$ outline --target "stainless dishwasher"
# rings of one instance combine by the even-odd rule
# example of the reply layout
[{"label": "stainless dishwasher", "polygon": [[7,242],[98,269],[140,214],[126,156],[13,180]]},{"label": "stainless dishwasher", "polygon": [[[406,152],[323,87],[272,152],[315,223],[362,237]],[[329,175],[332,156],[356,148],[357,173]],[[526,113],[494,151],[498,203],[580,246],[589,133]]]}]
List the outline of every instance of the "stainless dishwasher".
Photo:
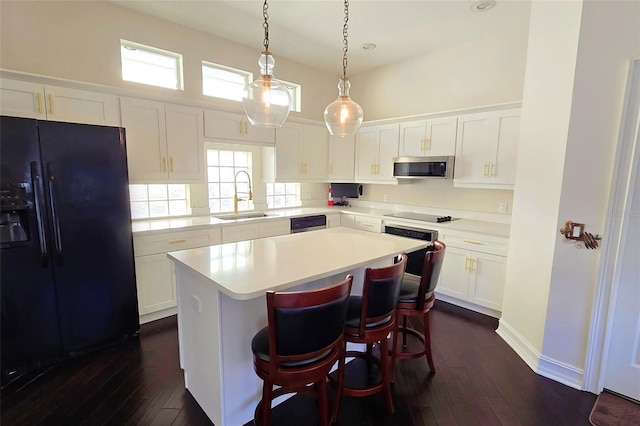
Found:
[{"label": "stainless dishwasher", "polygon": [[314,216],[296,217],[290,219],[291,223],[291,233],[296,233],[316,230],[325,229],[326,227],[326,215],[312,215]]}]

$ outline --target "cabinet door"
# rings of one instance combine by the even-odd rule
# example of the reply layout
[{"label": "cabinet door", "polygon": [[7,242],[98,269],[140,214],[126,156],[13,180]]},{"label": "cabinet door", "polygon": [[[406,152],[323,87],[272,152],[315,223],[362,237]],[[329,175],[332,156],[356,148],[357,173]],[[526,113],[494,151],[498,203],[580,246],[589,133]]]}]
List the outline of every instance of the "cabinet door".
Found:
[{"label": "cabinet door", "polygon": [[173,181],[187,182],[192,181],[200,182],[204,180],[205,169],[204,160],[203,127],[203,109],[168,104],[165,105],[166,127],[167,147],[169,178]]},{"label": "cabinet door", "polygon": [[421,120],[419,121],[406,122],[400,124],[399,151],[399,156],[421,156],[425,155],[425,138],[427,126],[427,120]]},{"label": "cabinet door", "polygon": [[120,126],[120,112],[117,97],[113,95],[59,87],[55,86],[45,86],[45,101],[48,120],[112,126]]},{"label": "cabinet door", "polygon": [[354,177],[355,145],[355,137],[343,137],[333,136],[329,135],[329,151],[328,174],[329,180],[336,181],[353,181]]},{"label": "cabinet door", "polygon": [[355,229],[377,233],[382,233],[382,220],[377,218],[366,217],[360,216],[355,216],[354,221]]},{"label": "cabinet door", "polygon": [[303,130],[301,143],[302,147],[302,158],[304,166],[304,171],[303,178],[317,180],[326,179],[327,175],[327,131],[325,127],[308,125],[304,125]]},{"label": "cabinet door", "polygon": [[265,222],[259,223],[259,237],[262,238],[281,235],[290,234],[290,219],[284,219],[282,220],[272,220]]},{"label": "cabinet door", "polygon": [[356,143],[355,180],[373,180],[375,167],[377,164],[378,154],[379,148],[377,140],[377,127],[364,127],[359,130],[356,136]]},{"label": "cabinet door", "polygon": [[263,127],[255,126],[249,123],[247,119],[243,117],[245,123],[245,131],[244,140],[254,143],[258,143],[262,145],[266,145],[273,146],[275,143],[275,129]]},{"label": "cabinet door", "polygon": [[375,178],[378,180],[394,181],[393,172],[393,158],[398,157],[399,131],[399,125],[397,124],[378,126],[379,154],[377,165]]},{"label": "cabinet door", "polygon": [[455,247],[447,246],[445,255],[442,266],[440,275],[436,289],[437,292],[463,300],[467,300],[469,275],[468,271],[470,262],[466,251]]},{"label": "cabinet door", "polygon": [[129,174],[130,181],[140,180],[145,181],[161,180],[165,181],[168,177],[168,161],[166,147],[166,131],[164,105],[158,102],[132,98],[121,98],[122,123],[126,130],[127,151]]},{"label": "cabinet door", "polygon": [[300,180],[304,173],[304,165],[302,161],[301,143],[302,135],[302,126],[297,124],[288,124],[276,130],[275,164],[276,172],[276,176],[278,180]]},{"label": "cabinet door", "polygon": [[226,226],[222,228],[222,244],[226,243],[250,240],[259,238],[259,227],[257,223],[252,225],[238,225]]},{"label": "cabinet door", "polygon": [[327,214],[326,216],[327,228],[333,228],[340,227],[341,225],[341,215],[339,214]]},{"label": "cabinet door", "polygon": [[143,315],[169,308],[177,306],[175,282],[175,277],[173,269],[173,262],[167,258],[166,253],[136,257],[135,262],[137,290],[138,294],[139,315]]},{"label": "cabinet door", "polygon": [[454,156],[455,154],[457,127],[457,117],[443,117],[445,118],[431,119],[427,121],[424,147],[425,145],[425,155],[432,156]]},{"label": "cabinet door", "polygon": [[517,159],[517,150],[519,138],[521,109],[512,109],[496,112],[497,127],[498,135],[496,136],[497,142],[497,149],[495,165],[491,166],[490,172],[492,179],[492,183],[503,185],[514,185]]},{"label": "cabinet door", "polygon": [[340,221],[340,226],[345,227],[351,228],[355,228],[355,216],[346,214],[341,214]]},{"label": "cabinet door", "polygon": [[[505,257],[477,252],[469,252],[469,256],[471,260],[468,297],[467,301],[499,311],[501,311],[502,304],[506,262]],[[445,257],[449,255],[448,249]]]},{"label": "cabinet door", "polygon": [[0,82],[0,115],[17,117],[41,119],[42,120],[46,119],[46,113],[44,101],[44,85],[15,80],[3,79]]},{"label": "cabinet door", "polygon": [[205,110],[204,113],[205,126],[204,133],[205,137],[217,139],[240,140],[244,140],[244,129],[245,123],[242,116],[238,114],[229,113],[211,110]]},{"label": "cabinet door", "polygon": [[495,143],[491,140],[493,131],[492,127],[493,123],[492,117],[494,113],[480,113],[462,116],[458,118],[458,124],[456,148],[456,159],[454,176],[457,181],[466,181],[480,183],[485,182],[489,177],[489,171],[490,165],[495,157]]}]

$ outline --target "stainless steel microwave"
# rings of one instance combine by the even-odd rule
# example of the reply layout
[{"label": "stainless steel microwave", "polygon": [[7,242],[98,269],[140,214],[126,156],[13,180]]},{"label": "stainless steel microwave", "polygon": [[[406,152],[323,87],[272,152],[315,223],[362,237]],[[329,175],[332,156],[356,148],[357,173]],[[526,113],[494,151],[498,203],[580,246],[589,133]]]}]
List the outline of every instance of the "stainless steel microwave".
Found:
[{"label": "stainless steel microwave", "polygon": [[439,156],[437,157],[399,157],[393,159],[393,177],[400,179],[419,179],[432,178],[451,179],[453,176],[454,160],[454,156]]}]

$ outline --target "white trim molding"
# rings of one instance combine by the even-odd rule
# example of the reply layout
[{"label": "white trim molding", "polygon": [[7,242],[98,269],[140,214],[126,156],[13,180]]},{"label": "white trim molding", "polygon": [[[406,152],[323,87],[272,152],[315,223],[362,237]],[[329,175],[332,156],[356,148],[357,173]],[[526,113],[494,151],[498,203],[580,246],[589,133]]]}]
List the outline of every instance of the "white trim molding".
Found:
[{"label": "white trim molding", "polygon": [[541,356],[539,362],[537,373],[543,376],[559,382],[575,389],[582,390],[584,374],[583,370],[579,369],[567,364],[552,359],[545,356]]},{"label": "white trim molding", "polygon": [[500,319],[498,328],[496,332],[525,362],[533,371],[537,372],[541,355],[531,344],[503,319]]}]

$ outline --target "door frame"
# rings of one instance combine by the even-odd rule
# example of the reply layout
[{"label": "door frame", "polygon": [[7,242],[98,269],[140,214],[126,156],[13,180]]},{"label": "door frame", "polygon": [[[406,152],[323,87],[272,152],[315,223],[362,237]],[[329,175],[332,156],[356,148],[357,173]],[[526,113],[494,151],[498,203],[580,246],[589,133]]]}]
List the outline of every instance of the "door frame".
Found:
[{"label": "door frame", "polygon": [[603,243],[592,311],[589,339],[586,350],[583,389],[598,394],[603,391],[614,315],[623,253],[626,240],[625,230],[629,219],[629,214],[625,214],[625,209],[629,207],[634,190],[633,182],[636,173],[640,173],[639,161],[640,157],[640,59],[631,61],[628,77],[621,123],[616,152],[610,196],[605,224]]}]

